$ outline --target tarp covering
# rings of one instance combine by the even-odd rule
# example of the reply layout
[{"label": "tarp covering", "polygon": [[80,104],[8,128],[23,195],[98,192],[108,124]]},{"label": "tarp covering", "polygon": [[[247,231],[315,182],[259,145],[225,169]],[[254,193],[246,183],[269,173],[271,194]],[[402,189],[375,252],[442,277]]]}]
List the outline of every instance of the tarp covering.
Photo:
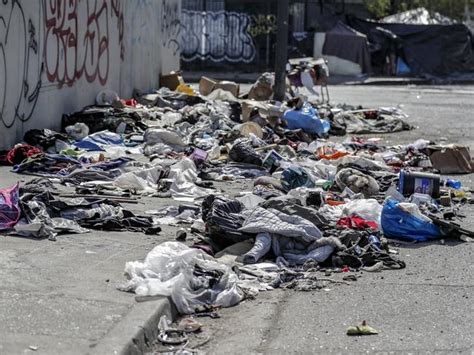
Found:
[{"label": "tarp covering", "polygon": [[323,54],[334,56],[354,62],[360,65],[363,73],[371,73],[371,63],[367,37],[363,34],[358,32],[347,25],[339,21],[331,30],[326,33],[326,39],[323,48]]},{"label": "tarp covering", "polygon": [[350,26],[368,36],[372,57],[372,62],[374,66],[374,54],[383,49],[387,51],[396,51],[398,56],[402,56],[414,75],[442,77],[460,73],[474,73],[474,57],[472,39],[472,34],[466,26],[461,24],[449,25],[418,25],[382,23],[354,18],[348,19]]},{"label": "tarp covering", "polygon": [[457,22],[448,17],[442,15],[436,12],[431,14],[426,8],[421,7],[414,9],[410,10],[385,17],[380,20],[380,22],[385,23],[390,23],[426,25],[438,24],[441,25],[451,25]]}]

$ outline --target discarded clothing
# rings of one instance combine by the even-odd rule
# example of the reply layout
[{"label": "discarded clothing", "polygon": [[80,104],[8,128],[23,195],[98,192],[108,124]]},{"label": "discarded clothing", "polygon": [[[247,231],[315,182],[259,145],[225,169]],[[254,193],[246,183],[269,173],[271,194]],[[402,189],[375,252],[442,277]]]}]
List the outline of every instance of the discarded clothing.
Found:
[{"label": "discarded clothing", "polygon": [[63,218],[58,214],[59,208],[65,206],[54,206],[55,200],[51,193],[46,191],[40,194],[28,193],[21,196],[21,208],[23,217],[14,227],[16,234],[27,237],[56,239],[56,236],[61,233],[88,233],[87,229],[81,227],[76,221]]},{"label": "discarded clothing", "polygon": [[106,151],[106,148],[113,146],[123,146],[123,140],[119,134],[113,133],[109,131],[100,131],[87,136],[73,145],[76,147],[88,151]]},{"label": "discarded clothing", "polygon": [[42,149],[26,144],[17,144],[2,157],[0,155],[0,165],[13,165],[20,164],[24,160],[29,157],[42,153]]},{"label": "discarded clothing", "polygon": [[295,188],[304,186],[305,187],[314,187],[314,181],[311,175],[303,168],[296,166],[291,166],[283,171],[281,178],[281,184],[285,191],[289,191]]},{"label": "discarded clothing", "polygon": [[306,242],[310,243],[322,237],[322,233],[317,227],[307,220],[298,216],[285,214],[274,209],[265,209],[258,207],[245,214],[245,220],[242,226],[239,230],[244,232],[257,234],[265,232],[273,234],[277,234],[289,237],[294,237]]},{"label": "discarded clothing", "polygon": [[136,112],[119,109],[111,107],[88,106],[81,111],[69,114],[62,115],[62,130],[77,123],[84,123],[89,129],[90,134],[101,131],[108,130],[112,132],[117,132],[118,127],[121,125],[125,125],[124,133],[139,132],[143,132],[147,127],[147,125],[143,123],[140,115]]},{"label": "discarded clothing", "polygon": [[202,207],[202,218],[206,225],[208,234],[213,241],[222,248],[252,238],[252,234],[246,233],[239,230],[242,226],[245,219],[241,214],[245,206],[240,201],[223,199],[214,195],[209,195],[203,200]]},{"label": "discarded clothing", "polygon": [[243,255],[243,260],[244,264],[255,264],[267,254],[271,250],[272,240],[272,236],[268,233],[259,233],[256,237],[254,247],[253,245],[252,249]]},{"label": "discarded clothing", "polygon": [[377,223],[371,221],[367,221],[362,218],[358,217],[343,217],[345,218],[341,218],[337,223],[337,226],[350,228],[351,229],[365,229],[369,228],[375,230],[379,229]]},{"label": "discarded clothing", "polygon": [[20,217],[19,196],[19,185],[18,183],[13,186],[9,188],[4,189],[0,189],[0,230],[10,229],[16,224]]},{"label": "discarded clothing", "polygon": [[151,296],[158,295],[171,297],[180,314],[191,314],[195,312],[195,308],[201,305],[229,307],[238,303],[244,299],[244,293],[238,288],[238,276],[227,266],[218,262],[198,249],[192,249],[181,243],[175,242],[165,242],[150,251],[143,262],[136,261],[126,263],[124,272],[129,280],[118,289],[135,292],[138,296]]},{"label": "discarded clothing", "polygon": [[305,219],[309,221],[313,224],[320,229],[328,227],[329,222],[327,218],[321,213],[313,208],[302,206],[298,204],[288,201],[277,199],[270,199],[260,205],[262,207],[267,209],[272,208],[288,215],[296,215]]},{"label": "discarded clothing", "polygon": [[79,141],[83,139],[89,135],[89,127],[85,124],[81,122],[79,122],[75,124],[70,126],[65,127],[65,130],[68,135],[72,138],[77,141]]},{"label": "discarded clothing", "polygon": [[49,177],[57,177],[66,176],[76,169],[82,166],[81,162],[69,156],[58,154],[48,154],[42,153],[28,158],[21,163],[13,167],[13,171],[17,173],[25,173],[39,175]]},{"label": "discarded clothing", "polygon": [[339,171],[334,179],[341,190],[347,187],[352,191],[356,193],[361,193],[367,198],[376,195],[380,191],[380,187],[375,179],[368,175],[364,174],[358,170],[346,168]]},{"label": "discarded clothing", "polygon": [[64,135],[60,133],[47,129],[33,129],[26,132],[24,136],[24,140],[28,145],[40,147],[44,150],[46,150],[51,147],[55,146],[57,140],[60,140],[66,142],[68,141],[68,138]]},{"label": "discarded clothing", "polygon": [[413,129],[414,128],[400,118],[398,118],[387,116],[376,120],[363,118],[355,114],[344,112],[335,116],[334,119],[337,123],[345,128],[347,133],[354,134],[365,134],[372,133],[377,134],[390,133]]},{"label": "discarded clothing", "polygon": [[270,233],[272,236],[272,249],[275,256],[282,256],[289,262],[293,264],[302,264],[308,260],[314,260],[318,262],[322,262],[327,259],[338,246],[343,246],[337,239],[323,238],[320,230],[310,222],[298,216],[290,216],[273,209],[266,210],[260,207],[258,207],[250,211],[245,211],[246,218],[240,230],[249,233]]}]

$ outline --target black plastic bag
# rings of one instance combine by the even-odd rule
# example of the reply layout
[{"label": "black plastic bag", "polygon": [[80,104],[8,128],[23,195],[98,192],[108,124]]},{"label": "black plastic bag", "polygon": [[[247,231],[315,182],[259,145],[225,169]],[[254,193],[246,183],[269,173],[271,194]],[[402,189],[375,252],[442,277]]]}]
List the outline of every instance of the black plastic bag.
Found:
[{"label": "black plastic bag", "polygon": [[243,141],[242,141],[233,145],[229,153],[230,159],[236,162],[240,162],[245,163],[257,165],[262,166],[262,160],[258,153],[255,151],[251,145]]}]

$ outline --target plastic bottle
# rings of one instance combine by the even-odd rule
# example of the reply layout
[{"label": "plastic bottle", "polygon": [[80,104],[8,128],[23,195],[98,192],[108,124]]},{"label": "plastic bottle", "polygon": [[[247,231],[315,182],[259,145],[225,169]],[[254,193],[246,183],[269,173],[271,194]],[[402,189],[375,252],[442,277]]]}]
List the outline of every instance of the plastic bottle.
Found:
[{"label": "plastic bottle", "polygon": [[451,179],[447,179],[446,184],[446,186],[459,190],[460,189],[462,185],[460,181],[458,180]]},{"label": "plastic bottle", "polygon": [[379,251],[381,250],[381,243],[378,237],[374,235],[370,235],[368,239],[369,239],[369,241],[374,248]]}]

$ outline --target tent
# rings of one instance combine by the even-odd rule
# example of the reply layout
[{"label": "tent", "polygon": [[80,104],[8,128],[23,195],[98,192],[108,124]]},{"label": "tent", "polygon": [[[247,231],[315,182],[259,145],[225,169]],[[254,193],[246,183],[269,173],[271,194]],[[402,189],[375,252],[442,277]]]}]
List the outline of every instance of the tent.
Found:
[{"label": "tent", "polygon": [[[414,75],[429,77],[444,77],[462,73],[474,73],[474,55],[471,31],[464,25],[460,24],[446,25],[419,25],[392,23],[383,23],[349,17],[348,22],[351,27],[366,35],[369,41],[373,65],[377,66],[388,54],[393,53],[404,60]],[[381,51],[385,51],[384,55],[380,55]]]},{"label": "tent", "polygon": [[326,37],[322,52],[325,55],[335,56],[359,64],[363,73],[372,73],[370,55],[367,37],[363,34],[358,32],[342,22],[338,21],[334,27],[330,31],[326,32]]}]

